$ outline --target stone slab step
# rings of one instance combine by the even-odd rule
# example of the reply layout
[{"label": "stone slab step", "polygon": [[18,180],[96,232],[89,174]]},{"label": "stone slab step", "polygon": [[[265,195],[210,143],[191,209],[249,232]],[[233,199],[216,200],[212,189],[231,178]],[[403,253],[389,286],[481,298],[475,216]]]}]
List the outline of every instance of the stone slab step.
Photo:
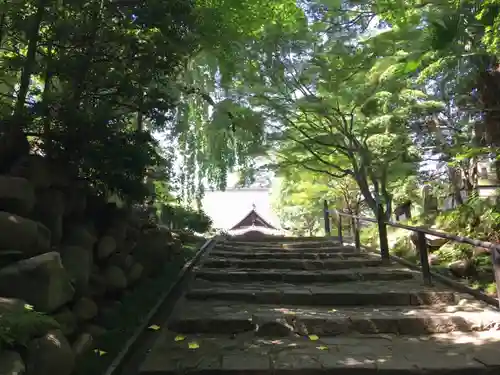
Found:
[{"label": "stone slab step", "polygon": [[327,307],[259,305],[229,304],[224,301],[210,301],[202,302],[184,301],[176,310],[169,324],[169,330],[181,333],[226,334],[236,334],[244,332],[255,332],[256,336],[277,337],[287,337],[291,335],[308,335],[333,336],[360,333],[364,334],[385,333],[412,335],[435,333],[447,333],[455,331],[471,332],[488,330],[500,321],[500,311],[486,310],[478,306],[470,305],[446,306],[442,305],[429,308],[400,306],[371,308],[331,308]]},{"label": "stone slab step", "polygon": [[201,300],[215,299],[227,301],[239,301],[249,303],[329,306],[387,306],[408,305],[413,306],[437,304],[441,303],[450,304],[455,304],[458,298],[458,293],[450,290],[435,288],[426,288],[422,286],[415,280],[403,280],[398,282],[390,281],[369,281],[349,283],[338,283],[333,287],[328,283],[314,283],[306,286],[288,283],[266,282],[250,282],[243,284],[205,281],[195,279],[186,295],[187,298]]},{"label": "stone slab step", "polygon": [[289,242],[281,244],[281,247],[287,249],[310,248],[323,248],[323,247],[327,248],[333,246],[343,246],[337,241],[326,241],[313,243],[309,242],[299,241],[292,241],[294,242]]},{"label": "stone slab step", "polygon": [[160,332],[154,345],[139,369],[141,375],[188,374],[197,375],[210,374],[301,375],[331,374],[342,375],[414,375],[418,374],[435,375],[489,375],[498,374],[500,370],[500,332],[462,333],[458,332],[425,336],[417,336],[379,335],[355,337],[326,337],[269,339],[242,336],[234,338],[222,336],[200,335],[187,335],[180,340],[178,334],[166,330]]},{"label": "stone slab step", "polygon": [[369,259],[361,259],[333,260],[329,259],[323,260],[297,259],[244,259],[207,257],[202,263],[204,267],[217,268],[252,268],[275,269],[311,270],[333,270],[366,267],[379,267],[383,265],[381,258]]},{"label": "stone slab step", "polygon": [[215,257],[223,257],[239,259],[288,259],[292,258],[299,259],[341,259],[357,257],[358,258],[369,258],[374,256],[374,254],[361,252],[302,252],[298,251],[280,252],[262,251],[248,252],[244,252],[220,250],[214,250],[210,252],[210,256]]},{"label": "stone slab step", "polygon": [[226,244],[216,244],[213,250],[229,251],[236,252],[249,253],[253,253],[261,251],[281,253],[298,252],[308,252],[317,253],[322,252],[333,253],[338,252],[342,253],[351,252],[357,253],[360,251],[353,246],[341,245],[324,247],[320,248],[308,247],[304,247],[289,249],[275,246],[271,247],[253,246],[234,246]]},{"label": "stone slab step", "polygon": [[250,243],[252,244],[256,243],[261,244],[269,244],[304,243],[314,244],[331,243],[339,243],[337,235],[331,237],[282,237],[278,238],[274,237],[269,237],[265,239],[247,239],[243,240],[239,239],[227,239],[223,242],[241,244],[246,244]]},{"label": "stone slab step", "polygon": [[285,282],[298,283],[331,282],[340,282],[378,280],[405,280],[415,278],[415,273],[407,269],[395,268],[358,268],[335,270],[309,271],[285,270],[239,269],[224,269],[221,273],[221,269],[204,267],[195,271],[196,277],[200,279],[214,281],[242,282],[255,281],[264,281],[269,280]]}]

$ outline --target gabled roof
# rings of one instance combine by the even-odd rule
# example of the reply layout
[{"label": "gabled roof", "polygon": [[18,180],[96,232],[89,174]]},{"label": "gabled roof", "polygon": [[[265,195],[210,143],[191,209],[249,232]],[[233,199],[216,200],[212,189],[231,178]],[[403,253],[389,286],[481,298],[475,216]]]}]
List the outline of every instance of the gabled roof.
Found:
[{"label": "gabled roof", "polygon": [[255,208],[255,204],[253,208],[242,220],[241,220],[229,230],[234,230],[242,228],[251,226],[262,227],[272,229],[277,229],[260,215],[256,212]]}]

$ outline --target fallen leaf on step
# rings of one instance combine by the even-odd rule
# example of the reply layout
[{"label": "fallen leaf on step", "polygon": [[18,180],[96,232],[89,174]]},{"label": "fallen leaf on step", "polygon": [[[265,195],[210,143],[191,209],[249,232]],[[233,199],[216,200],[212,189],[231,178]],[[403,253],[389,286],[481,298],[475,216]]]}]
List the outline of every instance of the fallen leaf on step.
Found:
[{"label": "fallen leaf on step", "polygon": [[99,349],[94,349],[94,353],[99,354],[97,355],[102,356],[106,354],[107,354],[107,352]]},{"label": "fallen leaf on step", "polygon": [[177,336],[176,336],[174,340],[177,342],[185,340],[185,336],[179,335]]},{"label": "fallen leaf on step", "polygon": [[310,335],[308,336],[311,341],[316,341],[320,338],[316,335]]},{"label": "fallen leaf on step", "polygon": [[317,347],[317,349],[322,350],[328,350],[328,347],[326,346],[322,346],[324,345]]},{"label": "fallen leaf on step", "polygon": [[195,342],[192,342],[188,344],[188,348],[191,349],[197,349],[199,348],[199,344]]},{"label": "fallen leaf on step", "polygon": [[147,328],[155,331],[156,331],[160,329],[160,326],[156,325],[152,325]]}]

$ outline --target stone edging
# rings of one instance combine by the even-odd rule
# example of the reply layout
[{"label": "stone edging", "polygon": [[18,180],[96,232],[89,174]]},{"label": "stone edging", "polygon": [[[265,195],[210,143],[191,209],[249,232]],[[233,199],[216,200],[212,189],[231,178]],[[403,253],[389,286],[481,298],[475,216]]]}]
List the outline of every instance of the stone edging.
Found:
[{"label": "stone edging", "polygon": [[186,263],[182,269],[179,272],[176,282],[160,296],[157,303],[151,309],[141,324],[137,328],[134,333],[125,344],[123,348],[114,359],[103,374],[104,375],[113,375],[117,374],[117,371],[125,361],[127,357],[132,351],[139,338],[147,328],[153,318],[163,304],[168,300],[169,296],[173,294],[174,290],[181,284],[187,275],[204,254],[215,245],[218,240],[220,240],[220,236],[216,236],[207,240],[200,248],[192,259]]}]

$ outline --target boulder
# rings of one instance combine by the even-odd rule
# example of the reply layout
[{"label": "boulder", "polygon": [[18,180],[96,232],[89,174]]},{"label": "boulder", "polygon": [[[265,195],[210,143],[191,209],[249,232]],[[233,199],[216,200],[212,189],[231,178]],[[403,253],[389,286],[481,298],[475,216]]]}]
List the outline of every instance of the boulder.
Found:
[{"label": "boulder", "polygon": [[42,156],[36,155],[29,155],[19,160],[12,166],[9,175],[26,178],[35,188],[48,188],[51,184],[51,176],[49,164]]},{"label": "boulder", "polygon": [[0,297],[0,314],[6,312],[22,312],[25,310],[26,302],[20,299],[14,298],[8,298]]},{"label": "boulder", "polygon": [[428,258],[429,264],[430,265],[437,265],[441,262],[440,261],[438,254],[434,254],[429,254]]},{"label": "boulder", "polygon": [[170,242],[172,237],[170,233],[154,230],[150,230],[141,237],[133,253],[135,259],[139,260],[148,274],[156,274],[162,271],[165,265],[169,260],[171,251]]},{"label": "boulder", "polygon": [[123,270],[116,266],[110,266],[106,267],[105,274],[106,285],[109,290],[116,290],[125,289],[127,286],[127,279],[125,274]]},{"label": "boulder", "polygon": [[116,240],[117,246],[117,247],[121,247],[125,240],[126,240],[127,234],[128,222],[123,219],[115,219],[111,225],[106,232],[106,235],[108,235],[112,237]]},{"label": "boulder", "polygon": [[88,333],[94,338],[98,338],[103,335],[107,333],[107,330],[104,328],[98,325],[94,324],[88,324],[84,326],[82,330],[83,332]]},{"label": "boulder", "polygon": [[77,293],[83,293],[88,287],[93,264],[93,255],[92,251],[86,248],[77,246],[65,246],[60,249],[61,258],[64,267],[67,271]]},{"label": "boulder", "polygon": [[136,246],[136,241],[130,239],[126,239],[119,249],[118,249],[121,254],[131,254],[134,250]]},{"label": "boulder", "polygon": [[33,210],[35,203],[35,192],[32,184],[28,180],[24,178],[0,175],[0,210],[9,212],[23,216],[29,215]]},{"label": "boulder", "polygon": [[23,375],[26,369],[25,365],[19,353],[12,351],[5,351],[0,353],[0,375]]},{"label": "boulder", "polygon": [[136,241],[139,239],[140,235],[141,234],[139,229],[133,226],[129,226],[127,227],[127,231],[126,238],[129,240]]},{"label": "boulder", "polygon": [[[444,245],[449,242],[447,239],[444,239],[436,236],[428,235],[426,233],[426,240],[427,244],[431,249],[428,250],[433,250],[432,248],[436,249]],[[412,243],[416,246],[418,245],[418,234],[415,232],[411,232],[410,237]]]},{"label": "boulder", "polygon": [[87,352],[93,348],[94,342],[93,338],[91,334],[86,332],[79,335],[72,345],[72,349],[75,354],[75,355],[78,359],[80,357]]},{"label": "boulder", "polygon": [[0,268],[2,268],[16,262],[26,258],[25,254],[23,251],[15,250],[5,250],[0,249]]},{"label": "boulder", "polygon": [[93,265],[92,263],[91,273],[92,271],[91,276],[92,274],[96,275],[100,275],[101,273],[101,269],[99,265],[94,263]]},{"label": "boulder", "polygon": [[450,240],[439,237],[431,235],[426,235],[427,242],[428,246],[436,248],[438,248],[442,246],[448,242]]},{"label": "boulder", "polygon": [[74,369],[75,363],[75,356],[71,347],[61,330],[54,330],[49,332],[42,337],[33,340],[28,344],[26,358],[27,375],[70,375]]},{"label": "boulder", "polygon": [[71,186],[65,190],[65,216],[71,216],[82,217],[85,212],[87,205],[87,196],[86,187],[84,183],[75,183]]},{"label": "boulder", "polygon": [[97,239],[91,232],[87,226],[81,225],[74,225],[66,230],[63,240],[64,245],[84,247],[83,248],[87,249],[92,250],[97,240]]},{"label": "boulder", "polygon": [[448,268],[453,275],[460,278],[471,276],[475,273],[475,270],[474,265],[472,260],[466,259],[468,260],[458,260],[453,262],[448,265]]},{"label": "boulder", "polygon": [[491,250],[490,250],[486,248],[479,247],[475,247],[473,250],[473,256],[475,257],[482,256],[486,254],[486,255],[491,256]]},{"label": "boulder", "polygon": [[0,211],[0,249],[23,251],[27,257],[39,254],[49,250],[51,242],[51,234],[48,228],[38,222],[15,215],[4,211]]},{"label": "boulder", "polygon": [[177,239],[174,239],[172,243],[170,244],[173,255],[174,254],[178,255],[182,253],[182,248],[183,248],[181,240]]},{"label": "boulder", "polygon": [[115,253],[109,258],[108,263],[108,264],[117,266],[125,270],[128,270],[134,264],[134,260],[132,256],[132,255],[121,253]]},{"label": "boulder", "polygon": [[51,233],[51,246],[58,246],[61,242],[63,235],[63,216],[42,216],[38,218],[39,222],[41,223],[49,229]]},{"label": "boulder", "polygon": [[35,218],[49,229],[52,235],[52,244],[57,245],[60,243],[63,235],[63,217],[65,208],[64,207],[64,195],[60,190],[52,189],[42,189],[37,192],[37,202],[35,206]]},{"label": "boulder", "polygon": [[104,327],[110,329],[116,328],[116,322],[119,316],[122,304],[118,301],[110,301],[100,306],[99,313],[95,321],[99,325]]},{"label": "boulder", "polygon": [[78,299],[75,304],[73,308],[73,312],[77,319],[82,321],[86,321],[90,320],[96,316],[98,312],[98,307],[96,303],[90,298],[83,297]]},{"label": "boulder", "polygon": [[107,290],[106,281],[105,277],[97,273],[92,273],[90,277],[90,281],[88,290],[86,291],[85,295],[92,297],[100,297],[106,294]]},{"label": "boulder", "polygon": [[105,259],[112,255],[116,250],[117,246],[116,242],[114,238],[110,236],[103,236],[99,241],[97,245],[97,255],[98,259]]},{"label": "boulder", "polygon": [[141,263],[134,263],[130,268],[127,273],[127,280],[129,285],[131,285],[135,283],[141,278],[143,274],[144,268]]},{"label": "boulder", "polygon": [[53,216],[62,216],[65,211],[65,198],[63,192],[59,190],[51,188],[46,189],[41,189],[37,190],[36,195],[36,200],[35,211],[39,213],[48,215]]},{"label": "boulder", "polygon": [[60,328],[64,335],[67,336],[71,335],[76,332],[77,328],[77,319],[75,315],[71,310],[67,308],[63,308],[63,309],[52,315],[52,318],[60,324]]},{"label": "boulder", "polygon": [[55,188],[65,190],[69,188],[74,184],[75,178],[76,173],[72,173],[68,171],[67,165],[63,165],[59,164],[51,163],[50,166],[51,186]]},{"label": "boulder", "polygon": [[85,223],[85,227],[90,234],[95,237],[97,243],[98,236],[99,237],[97,229],[95,223],[92,221],[88,221]]},{"label": "boulder", "polygon": [[68,274],[62,265],[59,253],[55,252],[49,252],[44,254],[20,261],[4,268],[0,269],[0,294],[7,297],[20,298],[32,305],[39,311],[48,312],[54,311],[71,300],[74,294],[74,289],[72,285]]}]

